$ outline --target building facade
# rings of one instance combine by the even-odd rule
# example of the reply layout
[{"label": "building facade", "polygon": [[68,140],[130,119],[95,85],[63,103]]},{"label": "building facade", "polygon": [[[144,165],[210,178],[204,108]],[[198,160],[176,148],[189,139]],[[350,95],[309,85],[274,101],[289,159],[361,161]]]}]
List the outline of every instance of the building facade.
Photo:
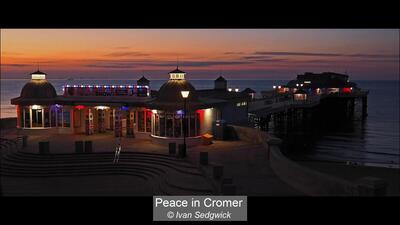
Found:
[{"label": "building facade", "polygon": [[[111,133],[117,137],[122,136],[141,138],[151,138],[154,142],[161,143],[173,141],[180,142],[183,138],[184,132],[190,143],[196,143],[204,133],[212,133],[212,124],[217,120],[224,120],[229,123],[247,120],[247,105],[252,96],[245,92],[227,90],[226,80],[220,76],[215,82],[215,88],[206,90],[197,90],[185,79],[186,73],[177,68],[169,73],[169,80],[157,90],[150,90],[150,81],[143,77],[138,80],[136,84],[128,85],[63,85],[63,93],[59,96],[52,84],[47,81],[45,72],[37,71],[31,74],[31,80],[22,88],[20,96],[11,100],[12,104],[16,105],[17,113],[17,127],[20,133],[31,134],[43,134],[47,133],[62,134],[78,134],[95,135],[99,133]],[[188,91],[186,116],[184,106],[184,99],[181,94],[182,91]]]}]

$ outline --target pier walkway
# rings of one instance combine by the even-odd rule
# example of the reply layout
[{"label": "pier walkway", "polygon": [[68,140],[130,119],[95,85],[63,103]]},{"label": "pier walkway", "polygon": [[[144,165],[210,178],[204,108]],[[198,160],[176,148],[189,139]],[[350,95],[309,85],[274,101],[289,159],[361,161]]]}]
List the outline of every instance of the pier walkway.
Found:
[{"label": "pier walkway", "polygon": [[360,90],[349,93],[342,93],[320,94],[321,95],[313,94],[308,94],[306,100],[294,100],[293,98],[287,99],[279,100],[278,96],[271,97],[265,98],[257,99],[249,103],[248,109],[250,113],[259,115],[266,114],[270,114],[279,112],[284,111],[291,108],[308,108],[313,107],[319,104],[322,99],[330,97],[347,98],[360,98],[365,97],[369,94],[368,90]]}]

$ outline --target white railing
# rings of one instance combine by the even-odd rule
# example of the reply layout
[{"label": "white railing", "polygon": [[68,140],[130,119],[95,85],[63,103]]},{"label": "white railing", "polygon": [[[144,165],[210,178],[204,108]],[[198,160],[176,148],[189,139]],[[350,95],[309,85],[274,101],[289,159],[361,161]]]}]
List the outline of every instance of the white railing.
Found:
[{"label": "white railing", "polygon": [[[289,99],[281,101],[276,101],[279,100],[274,98],[272,99],[262,99],[254,101],[249,103],[249,110],[251,111],[255,111],[265,109],[270,109],[285,108],[289,108],[293,106],[306,105],[312,105],[317,104],[320,102],[320,98],[322,98],[318,95],[308,95],[306,100],[299,100]],[[268,102],[271,101],[270,103]]]}]

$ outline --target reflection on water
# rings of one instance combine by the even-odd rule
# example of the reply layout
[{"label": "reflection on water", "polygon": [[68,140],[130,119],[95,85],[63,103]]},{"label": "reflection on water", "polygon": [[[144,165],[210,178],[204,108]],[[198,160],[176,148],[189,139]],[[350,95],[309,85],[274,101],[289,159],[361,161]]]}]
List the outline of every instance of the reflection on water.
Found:
[{"label": "reflection on water", "polygon": [[305,152],[302,158],[304,160],[317,160],[337,162],[349,161],[358,163],[359,164],[365,164],[379,166],[399,168],[399,160],[400,155],[398,151],[398,137],[395,137],[393,133],[391,134],[387,133],[388,129],[388,126],[378,127],[382,125],[372,123],[368,123],[368,121],[355,121],[346,128],[345,126],[341,131],[327,132],[316,141],[311,151]]}]

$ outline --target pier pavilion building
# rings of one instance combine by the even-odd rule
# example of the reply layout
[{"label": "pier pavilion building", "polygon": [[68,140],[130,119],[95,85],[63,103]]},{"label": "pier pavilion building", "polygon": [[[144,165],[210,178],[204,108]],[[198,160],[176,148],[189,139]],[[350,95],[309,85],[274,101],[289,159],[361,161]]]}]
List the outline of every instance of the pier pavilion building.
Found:
[{"label": "pier pavilion building", "polygon": [[[185,78],[186,73],[177,68],[169,73],[169,80],[161,86],[159,90],[151,90],[149,80],[144,77],[137,80],[136,84],[118,85],[102,85],[96,84],[84,85],[80,84],[63,86],[63,92],[59,95],[54,87],[46,78],[47,74],[37,71],[31,74],[31,79],[22,89],[19,97],[11,99],[11,104],[16,105],[17,115],[17,128],[21,134],[78,134],[95,135],[99,133],[113,133],[116,137],[123,136],[141,138],[150,138],[155,142],[165,143],[173,140],[179,143],[183,138],[185,130],[188,144],[194,144],[198,142],[203,134],[212,133],[213,123],[217,120],[224,120],[228,123],[237,123],[247,120],[248,112],[248,104],[255,92],[241,91],[235,89],[227,88],[227,82],[222,76],[214,81],[214,88],[210,89],[198,90]],[[186,97],[186,111],[184,104],[184,97]],[[188,96],[182,96],[184,92]]]}]

